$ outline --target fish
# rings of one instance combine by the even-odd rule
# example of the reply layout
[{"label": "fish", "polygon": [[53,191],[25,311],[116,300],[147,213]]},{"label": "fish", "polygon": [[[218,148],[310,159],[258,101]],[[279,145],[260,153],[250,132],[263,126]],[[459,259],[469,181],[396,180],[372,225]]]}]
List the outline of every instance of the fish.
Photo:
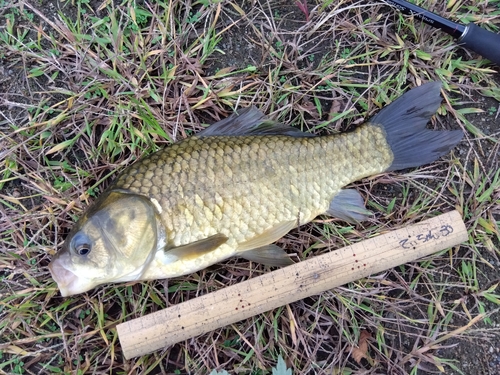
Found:
[{"label": "fish", "polygon": [[441,83],[429,82],[409,91],[382,109],[371,119],[350,132],[318,136],[270,120],[255,107],[245,108],[190,137],[175,143],[137,161],[123,171],[84,213],[70,231],[61,248],[48,267],[63,297],[86,292],[102,284],[171,278],[193,273],[234,256],[272,266],[282,267],[294,263],[285,251],[274,243],[292,229],[309,222],[319,215],[328,215],[353,223],[367,219],[371,213],[365,207],[363,198],[355,189],[343,188],[350,183],[372,175],[428,164],[449,152],[464,137],[461,130],[430,130],[425,127],[441,104]]}]

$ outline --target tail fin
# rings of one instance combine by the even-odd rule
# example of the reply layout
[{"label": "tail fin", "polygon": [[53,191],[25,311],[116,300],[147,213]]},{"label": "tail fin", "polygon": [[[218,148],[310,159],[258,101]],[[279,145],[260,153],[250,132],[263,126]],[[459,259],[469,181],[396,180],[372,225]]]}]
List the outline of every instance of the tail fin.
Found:
[{"label": "tail fin", "polygon": [[394,155],[394,160],[388,171],[397,170],[427,164],[448,153],[463,137],[463,132],[459,130],[453,131],[433,131],[425,128],[430,118],[437,110],[441,102],[440,92],[441,84],[437,82],[431,82],[411,90],[383,109],[368,122],[380,126],[385,130],[387,140]]}]

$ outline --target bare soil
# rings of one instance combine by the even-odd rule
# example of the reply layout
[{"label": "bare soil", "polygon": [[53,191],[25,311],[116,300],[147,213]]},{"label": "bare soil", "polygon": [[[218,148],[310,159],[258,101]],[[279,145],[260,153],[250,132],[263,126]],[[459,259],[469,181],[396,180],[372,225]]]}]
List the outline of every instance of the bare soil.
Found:
[{"label": "bare soil", "polygon": [[[492,375],[500,374],[500,314],[490,316],[491,324],[480,323],[466,339],[450,339],[435,350],[437,356],[458,361],[463,374]],[[218,47],[223,53],[218,53],[208,60],[203,68],[206,75],[211,75],[223,68],[230,66],[236,70],[243,69],[250,65],[257,66],[260,71],[265,71],[273,61],[269,57],[269,47],[256,43],[259,39],[248,26],[243,23],[231,28],[229,32],[224,33]],[[31,67],[10,64],[8,56],[3,56],[0,60],[0,77],[1,109],[0,128],[7,132],[9,122],[24,121],[27,111],[18,105],[25,104],[27,109],[35,100],[45,100],[38,92],[50,91],[50,83],[39,80],[37,88],[30,85],[32,81],[25,80],[26,72]],[[471,94],[460,98],[464,107],[474,107],[484,110],[480,113],[466,115],[467,119],[485,134],[498,137],[500,125],[500,103],[494,99],[478,95],[476,91],[471,90]],[[276,30],[282,36],[282,40],[291,45],[297,43],[295,31],[305,23],[305,15],[290,1],[275,1],[269,11],[280,15]],[[301,47],[313,51],[310,59],[299,61],[293,61],[293,56],[288,57],[292,64],[284,66],[283,69],[299,71],[310,64],[316,64],[339,45],[333,34],[330,43],[323,40],[318,45],[313,41],[307,42]],[[499,269],[500,263],[494,254],[486,252],[481,255],[495,268],[490,268],[484,263],[479,263],[478,276],[480,283],[480,289],[484,290],[500,282]],[[481,167],[487,170],[496,170],[500,168],[499,145],[484,138],[476,140],[478,151],[483,157]],[[57,2],[42,0],[37,3],[37,8],[50,18],[56,19],[56,10],[60,10],[70,18],[76,17],[75,8],[68,2]],[[27,196],[22,179],[15,179],[6,184],[0,192],[1,196]],[[412,341],[407,339],[406,332],[391,332],[388,325],[388,333],[395,347],[411,350]],[[372,194],[382,196],[398,196],[398,188],[380,184],[371,190]],[[450,290],[446,297],[447,301],[461,299],[465,305],[474,306],[475,301],[466,295]],[[369,79],[369,71],[357,66],[352,74],[359,80]],[[340,104],[332,98],[323,98],[325,117],[330,113],[331,107]],[[470,151],[468,144],[462,143],[456,152],[465,162]],[[446,128],[458,128],[452,116],[440,117]],[[43,204],[42,198],[38,197],[24,202],[26,208],[36,207]],[[409,304],[406,308],[406,315],[420,317],[421,312]],[[37,166],[28,160],[19,161],[27,171]],[[240,5],[244,11],[251,11],[252,2],[241,1]],[[420,370],[418,374],[427,374],[436,373],[436,368],[429,366],[428,371]],[[466,320],[452,322],[457,327],[467,324]],[[459,374],[447,366],[445,374]],[[101,3],[90,1],[90,7],[97,8]],[[325,348],[324,353],[325,359],[333,347]],[[1,144],[6,141],[0,139],[0,152],[5,152]],[[470,256],[464,250],[458,257]],[[468,170],[472,172],[475,165],[467,165]],[[152,373],[162,373],[163,369],[155,369]],[[180,350],[177,358],[181,363],[182,355]],[[316,113],[311,112],[311,119],[315,120]],[[500,76],[497,72],[496,81],[500,83]],[[107,313],[112,316],[114,310],[110,309]],[[8,102],[16,102],[16,106],[11,106]],[[499,222],[500,216],[496,214],[495,219]],[[8,219],[2,213],[2,221]],[[491,311],[495,308],[491,302]],[[63,81],[56,85],[64,85]],[[500,244],[494,243],[498,249]]]}]

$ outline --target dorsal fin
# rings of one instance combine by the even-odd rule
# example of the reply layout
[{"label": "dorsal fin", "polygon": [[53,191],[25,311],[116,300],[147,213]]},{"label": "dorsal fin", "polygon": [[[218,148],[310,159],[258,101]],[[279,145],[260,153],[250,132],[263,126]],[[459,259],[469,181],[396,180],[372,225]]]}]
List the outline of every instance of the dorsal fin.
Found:
[{"label": "dorsal fin", "polygon": [[314,137],[314,134],[303,132],[301,130],[270,120],[259,110],[255,106],[240,109],[235,113],[228,117],[211,125],[195,135],[202,137],[205,136],[233,136],[256,135],[286,135],[296,137]]}]

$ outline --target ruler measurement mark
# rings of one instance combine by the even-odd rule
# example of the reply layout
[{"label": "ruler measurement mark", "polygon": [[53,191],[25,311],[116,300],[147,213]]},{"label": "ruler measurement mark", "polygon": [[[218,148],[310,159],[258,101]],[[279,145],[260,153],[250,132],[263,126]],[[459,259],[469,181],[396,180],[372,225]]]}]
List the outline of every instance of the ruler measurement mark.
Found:
[{"label": "ruler measurement mark", "polygon": [[467,240],[467,231],[459,213],[453,211],[410,226],[382,234],[345,247],[248,280],[118,325],[117,330],[125,357],[130,358],[141,355],[259,314],[295,301],[318,294],[324,291],[417,259],[458,244]]}]

